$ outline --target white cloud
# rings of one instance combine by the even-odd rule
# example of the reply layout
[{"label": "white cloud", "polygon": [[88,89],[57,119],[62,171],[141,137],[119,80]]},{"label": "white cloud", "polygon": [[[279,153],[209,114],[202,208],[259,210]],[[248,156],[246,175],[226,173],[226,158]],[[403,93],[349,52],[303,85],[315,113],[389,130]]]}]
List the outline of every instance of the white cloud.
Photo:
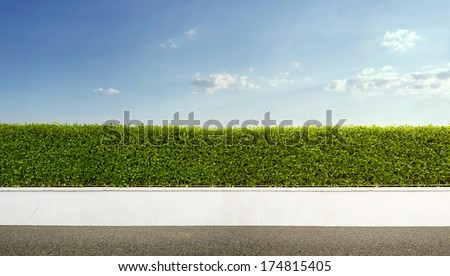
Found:
[{"label": "white cloud", "polygon": [[179,47],[181,43],[175,39],[170,39],[166,41],[167,42],[161,43],[159,44],[160,48],[177,48]]},{"label": "white cloud", "polygon": [[417,34],[416,32],[405,29],[399,29],[398,31],[392,32],[387,31],[384,36],[380,44],[385,47],[389,48],[396,51],[404,52],[411,48],[415,46],[416,44],[422,37]]},{"label": "white cloud", "polygon": [[247,76],[243,76],[239,78],[239,88],[244,89],[257,89],[260,88],[256,85],[248,81],[248,77]]},{"label": "white cloud", "polygon": [[192,38],[195,34],[196,36],[197,30],[197,28],[193,28],[189,29],[190,30],[184,32],[184,33],[188,38]]},{"label": "white cloud", "polygon": [[279,74],[279,75],[274,78],[268,80],[269,85],[274,87],[278,87],[281,85],[288,83],[294,82],[294,80],[290,79],[290,73],[286,71]]},{"label": "white cloud", "polygon": [[180,47],[182,43],[188,39],[190,39],[194,36],[195,36],[197,32],[197,28],[192,28],[187,31],[184,32],[185,36],[185,37],[176,36],[178,37],[176,38],[172,38],[167,40],[167,41],[159,43],[159,47],[162,48],[169,48],[173,49],[178,48]]},{"label": "white cloud", "polygon": [[197,90],[203,91],[209,94],[213,94],[220,90],[228,90],[251,89],[256,89],[260,87],[248,81],[248,76],[242,76],[232,75],[225,72],[222,73],[218,73],[206,75],[203,75],[199,73],[196,74],[192,84],[195,88]]},{"label": "white cloud", "polygon": [[113,95],[118,94],[121,92],[117,89],[113,88],[95,88],[97,89],[93,89],[93,92],[106,95]]},{"label": "white cloud", "polygon": [[291,62],[291,64],[294,68],[299,69],[301,65],[299,62]]},{"label": "white cloud", "polygon": [[380,69],[368,68],[362,70],[355,75],[345,79],[332,81],[323,88],[327,91],[349,92],[355,95],[382,95],[388,93],[398,94],[433,95],[450,96],[450,66],[440,67],[432,69],[404,74],[400,74],[392,66],[386,66]]}]

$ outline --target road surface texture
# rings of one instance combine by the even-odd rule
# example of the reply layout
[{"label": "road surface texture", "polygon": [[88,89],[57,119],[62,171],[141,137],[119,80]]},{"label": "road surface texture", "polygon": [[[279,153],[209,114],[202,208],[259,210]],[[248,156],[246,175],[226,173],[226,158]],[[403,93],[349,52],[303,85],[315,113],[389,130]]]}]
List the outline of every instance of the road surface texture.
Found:
[{"label": "road surface texture", "polygon": [[155,255],[159,256],[168,255],[256,255],[322,255],[443,255],[450,256],[450,227],[329,227],[174,227],[68,227],[46,226],[0,226],[0,255],[82,255],[86,256],[97,255],[148,255]]}]

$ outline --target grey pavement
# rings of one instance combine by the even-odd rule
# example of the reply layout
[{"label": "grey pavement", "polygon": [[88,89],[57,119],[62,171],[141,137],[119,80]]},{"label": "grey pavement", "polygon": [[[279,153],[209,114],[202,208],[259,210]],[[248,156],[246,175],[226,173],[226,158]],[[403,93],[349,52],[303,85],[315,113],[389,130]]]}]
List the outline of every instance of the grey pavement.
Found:
[{"label": "grey pavement", "polygon": [[450,227],[243,227],[213,226],[199,227],[195,226],[185,227],[69,227],[47,226],[0,226],[0,255],[82,255],[86,256],[97,255],[132,255],[158,256],[171,255],[186,255],[190,256],[199,255],[222,255],[226,256],[233,255],[301,255],[305,256],[320,255],[443,255],[450,256]]}]

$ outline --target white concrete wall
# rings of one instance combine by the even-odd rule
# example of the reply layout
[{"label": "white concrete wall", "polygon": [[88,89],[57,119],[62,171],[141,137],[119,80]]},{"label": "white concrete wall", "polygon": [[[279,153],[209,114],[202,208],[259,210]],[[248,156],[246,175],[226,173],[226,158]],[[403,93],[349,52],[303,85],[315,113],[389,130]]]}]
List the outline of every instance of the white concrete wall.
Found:
[{"label": "white concrete wall", "polygon": [[149,226],[164,225],[274,225],[297,226],[450,226],[450,188],[0,188],[0,225],[145,225]]}]

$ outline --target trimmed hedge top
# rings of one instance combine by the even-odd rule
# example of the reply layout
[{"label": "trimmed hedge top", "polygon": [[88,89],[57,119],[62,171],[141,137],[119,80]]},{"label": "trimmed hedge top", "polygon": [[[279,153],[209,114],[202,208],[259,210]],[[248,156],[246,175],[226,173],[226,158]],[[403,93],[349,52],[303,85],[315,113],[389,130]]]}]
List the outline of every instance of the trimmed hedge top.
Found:
[{"label": "trimmed hedge top", "polygon": [[450,186],[450,126],[427,126],[371,127],[353,126],[336,129],[291,127],[287,128],[221,129],[211,129],[176,127],[135,127],[92,125],[67,125],[45,124],[17,125],[0,124],[0,186],[220,186],[286,186],[290,187],[307,186]]}]

